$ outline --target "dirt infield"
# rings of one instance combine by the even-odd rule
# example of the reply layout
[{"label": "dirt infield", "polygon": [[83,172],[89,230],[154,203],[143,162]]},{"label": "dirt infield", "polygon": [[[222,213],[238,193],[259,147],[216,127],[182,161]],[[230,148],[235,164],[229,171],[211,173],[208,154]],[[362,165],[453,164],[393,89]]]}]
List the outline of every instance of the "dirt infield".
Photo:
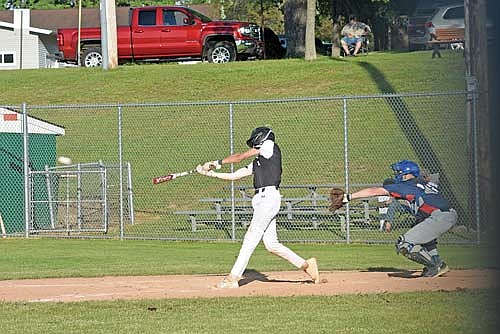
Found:
[{"label": "dirt infield", "polygon": [[177,298],[223,297],[238,296],[279,296],[324,295],[416,291],[449,291],[465,289],[498,287],[498,272],[491,270],[456,270],[449,272],[446,276],[437,278],[420,278],[420,272],[391,272],[371,271],[365,272],[345,271],[321,272],[322,284],[313,284],[301,271],[260,273],[253,271],[247,272],[245,278],[240,283],[240,288],[222,290],[214,287],[223,276],[215,275],[130,276],[91,278],[71,278],[15,280],[0,281],[0,301],[59,302],[68,302],[94,300]]}]

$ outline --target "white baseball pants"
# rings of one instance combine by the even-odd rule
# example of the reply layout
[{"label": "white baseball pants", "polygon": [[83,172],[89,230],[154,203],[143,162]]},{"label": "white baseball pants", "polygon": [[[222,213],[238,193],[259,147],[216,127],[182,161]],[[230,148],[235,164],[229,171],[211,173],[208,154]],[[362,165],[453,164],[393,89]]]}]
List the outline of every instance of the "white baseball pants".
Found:
[{"label": "white baseball pants", "polygon": [[305,262],[305,260],[279,242],[277,236],[275,216],[279,213],[281,202],[281,196],[279,190],[272,186],[260,188],[261,191],[254,196],[252,200],[253,214],[252,220],[246,233],[237,259],[230,273],[234,276],[241,278],[247,266],[250,258],[261,239],[263,240],[265,246],[268,251],[285,259],[298,268],[300,268]]}]

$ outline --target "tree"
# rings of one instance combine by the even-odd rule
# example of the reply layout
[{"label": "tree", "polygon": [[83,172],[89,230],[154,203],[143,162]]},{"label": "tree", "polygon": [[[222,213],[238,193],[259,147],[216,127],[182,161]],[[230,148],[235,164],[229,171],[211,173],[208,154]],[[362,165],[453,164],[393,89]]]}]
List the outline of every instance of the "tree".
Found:
[{"label": "tree", "polygon": [[[251,1],[243,0],[235,0],[231,1],[225,0],[225,10],[226,18],[231,20],[250,21],[261,25],[265,28],[270,28],[277,34],[283,34],[283,11],[282,1],[278,0],[255,0]],[[262,11],[261,8],[261,2],[262,4]]]},{"label": "tree", "polygon": [[285,30],[285,34],[287,41],[287,51],[286,56],[293,58],[302,58],[305,54],[305,30],[307,18],[307,0],[287,0],[284,4]]}]

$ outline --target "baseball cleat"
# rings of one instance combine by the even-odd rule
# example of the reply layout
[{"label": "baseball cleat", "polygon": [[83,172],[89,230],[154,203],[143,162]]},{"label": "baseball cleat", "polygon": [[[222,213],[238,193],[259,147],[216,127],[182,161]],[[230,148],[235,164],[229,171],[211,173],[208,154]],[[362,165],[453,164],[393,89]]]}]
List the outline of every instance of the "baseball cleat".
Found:
[{"label": "baseball cleat", "polygon": [[319,284],[320,282],[319,273],[317,263],[316,257],[315,259],[314,257],[307,260],[306,259],[307,266],[304,270],[312,279],[315,284]]},{"label": "baseball cleat", "polygon": [[448,272],[449,272],[449,268],[445,262],[441,262],[441,264],[439,264],[437,270],[438,268],[437,273],[436,273],[431,277],[437,277],[442,276]]},{"label": "baseball cleat", "polygon": [[238,288],[239,286],[238,282],[239,280],[239,279],[231,275],[227,275],[222,281],[218,283],[216,287],[221,289],[225,289]]},{"label": "baseball cleat", "polygon": [[441,262],[440,264],[432,267],[425,267],[422,273],[421,277],[429,277],[433,278],[437,277],[442,276],[448,272],[449,272],[449,268],[445,262]]}]

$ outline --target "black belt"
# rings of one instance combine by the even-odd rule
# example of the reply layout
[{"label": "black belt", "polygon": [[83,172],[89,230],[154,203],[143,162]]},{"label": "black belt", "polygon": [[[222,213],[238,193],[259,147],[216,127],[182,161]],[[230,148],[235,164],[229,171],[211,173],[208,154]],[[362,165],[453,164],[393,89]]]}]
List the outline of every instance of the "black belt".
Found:
[{"label": "black belt", "polygon": [[[258,188],[254,190],[255,195],[256,194],[264,192],[266,189],[266,187],[260,187],[262,188]],[[277,190],[280,188],[277,186],[271,186],[269,187],[273,187]]]}]

